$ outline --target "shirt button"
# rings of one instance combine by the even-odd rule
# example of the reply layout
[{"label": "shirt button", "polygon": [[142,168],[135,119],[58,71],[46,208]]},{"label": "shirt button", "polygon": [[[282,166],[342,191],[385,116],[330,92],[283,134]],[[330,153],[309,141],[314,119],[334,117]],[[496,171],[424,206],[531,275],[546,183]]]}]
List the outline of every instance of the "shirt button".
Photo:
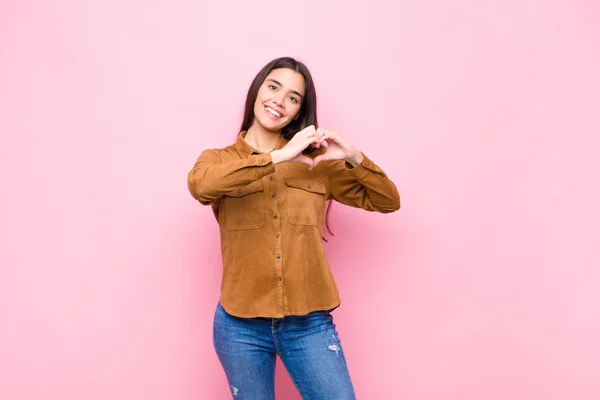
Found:
[{"label": "shirt button", "polygon": [[280,277],[279,275],[277,278],[278,281],[281,281],[282,279],[281,275]]},{"label": "shirt button", "polygon": [[240,194],[242,193],[242,190],[240,189],[238,189],[237,193]]},{"label": "shirt button", "polygon": [[308,186],[307,184],[307,188],[310,189],[311,187],[310,183]]},{"label": "shirt button", "polygon": [[278,216],[276,213],[274,216],[274,219],[277,219],[278,217]]},{"label": "shirt button", "polygon": [[270,181],[273,181],[274,179],[273,175],[272,177],[271,175],[269,178]]},{"label": "shirt button", "polygon": [[275,236],[277,238],[281,237],[280,236],[278,232]]},{"label": "shirt button", "polygon": [[277,259],[279,259],[281,258],[281,255],[277,254],[276,258],[277,256]]},{"label": "shirt button", "polygon": [[275,192],[274,194],[273,192],[271,195],[272,198],[275,198],[276,196]]}]

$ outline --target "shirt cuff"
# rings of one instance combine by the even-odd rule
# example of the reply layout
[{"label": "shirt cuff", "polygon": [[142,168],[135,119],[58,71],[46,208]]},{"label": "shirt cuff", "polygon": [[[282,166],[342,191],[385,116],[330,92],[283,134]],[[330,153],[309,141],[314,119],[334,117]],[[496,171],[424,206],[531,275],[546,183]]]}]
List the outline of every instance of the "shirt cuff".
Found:
[{"label": "shirt cuff", "polygon": [[272,163],[272,158],[270,153],[264,153],[266,154],[261,154],[250,156],[254,158],[254,164],[257,166],[265,166],[271,163]]},{"label": "shirt cuff", "polygon": [[374,173],[378,175],[382,180],[387,180],[387,177],[383,170],[378,166],[369,158],[365,154],[361,152],[363,156],[361,163],[354,167],[350,164],[345,161],[345,167],[347,171],[353,175],[358,179],[360,179]]}]

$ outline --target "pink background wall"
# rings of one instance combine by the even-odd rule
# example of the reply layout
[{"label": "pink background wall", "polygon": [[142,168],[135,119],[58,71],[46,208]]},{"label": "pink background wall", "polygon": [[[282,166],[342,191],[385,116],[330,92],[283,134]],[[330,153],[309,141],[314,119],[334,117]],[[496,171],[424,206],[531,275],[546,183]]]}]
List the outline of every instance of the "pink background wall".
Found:
[{"label": "pink background wall", "polygon": [[[0,181],[0,398],[4,400],[181,400],[230,398],[224,374],[212,348],[212,319],[218,296],[221,269],[217,226],[209,208],[200,206],[187,192],[186,175],[203,148],[227,146],[237,135],[245,93],[253,76],[267,61],[285,54],[300,58],[312,69],[319,94],[321,126],[339,131],[378,163],[396,183],[402,196],[402,210],[388,216],[335,205],[331,223],[337,235],[326,246],[342,297],[342,305],[334,314],[359,399],[578,399],[600,399],[600,188],[599,137],[600,83],[600,6],[594,1],[396,1],[215,2],[139,0],[83,1],[15,1],[0,4]],[[277,392],[281,399],[298,399],[290,379],[278,361]]]}]

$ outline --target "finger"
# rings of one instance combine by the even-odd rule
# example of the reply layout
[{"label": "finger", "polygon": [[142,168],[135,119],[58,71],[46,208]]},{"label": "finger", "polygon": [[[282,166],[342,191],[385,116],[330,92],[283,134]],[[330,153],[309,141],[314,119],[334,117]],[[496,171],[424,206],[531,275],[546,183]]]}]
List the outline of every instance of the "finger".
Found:
[{"label": "finger", "polygon": [[317,166],[322,160],[323,162],[323,158],[322,156],[318,156],[313,159],[313,168]]},{"label": "finger", "polygon": [[308,141],[308,144],[305,145],[307,146],[310,144],[312,147],[319,148],[322,146],[327,146],[317,133],[316,135],[308,137],[304,140]]},{"label": "finger", "polygon": [[325,161],[331,159],[326,153],[323,154],[318,156],[313,159],[313,168],[317,166],[321,161]]},{"label": "finger", "polygon": [[298,145],[303,150],[310,146],[316,148],[318,148],[323,145],[323,141],[317,136],[319,136],[316,132],[316,131],[312,134],[307,134],[307,136],[300,135],[299,133],[295,135],[294,139],[295,138],[297,137],[296,142]]},{"label": "finger", "polygon": [[297,132],[292,139],[292,140],[296,139],[297,140],[305,139],[314,135],[315,129],[313,125],[311,125]]},{"label": "finger", "polygon": [[324,141],[323,138],[326,132],[323,129],[319,128],[316,131],[315,137],[319,142],[322,145]]},{"label": "finger", "polygon": [[319,128],[318,131],[320,131],[320,134],[323,135],[329,135],[336,136],[337,134],[336,132],[328,129],[323,128]]},{"label": "finger", "polygon": [[310,136],[310,135],[314,135],[316,131],[314,125],[311,125],[302,130],[302,132]]},{"label": "finger", "polygon": [[317,129],[317,133],[318,137],[322,140],[323,137],[328,131],[322,128],[318,128],[320,129]]},{"label": "finger", "polygon": [[311,144],[310,143],[310,147],[315,148],[327,147],[328,145],[328,144],[325,140],[321,140],[318,138],[313,138],[313,140]]},{"label": "finger", "polygon": [[321,136],[321,140],[332,140],[337,143],[338,141],[338,137],[332,132],[326,132]]},{"label": "finger", "polygon": [[310,171],[313,167],[313,160],[305,156],[301,156],[297,161],[308,165]]},{"label": "finger", "polygon": [[313,136],[309,136],[307,137],[299,137],[297,141],[299,147],[303,147],[301,148],[303,149],[314,143],[318,143],[317,142]]},{"label": "finger", "polygon": [[317,136],[315,133],[316,132],[307,132],[305,138],[311,140],[312,140],[316,142],[316,140],[315,140]]}]

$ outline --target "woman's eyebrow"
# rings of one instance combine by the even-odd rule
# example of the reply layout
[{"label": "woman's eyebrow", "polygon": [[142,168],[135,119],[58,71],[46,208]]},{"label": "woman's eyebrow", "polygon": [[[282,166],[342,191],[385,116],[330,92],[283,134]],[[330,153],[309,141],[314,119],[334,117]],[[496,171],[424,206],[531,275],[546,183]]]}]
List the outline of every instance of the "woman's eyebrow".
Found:
[{"label": "woman's eyebrow", "polygon": [[[278,86],[283,87],[283,85],[278,81],[274,79],[270,78],[269,77],[268,81],[271,81],[278,85]],[[303,94],[302,96],[298,91],[294,90],[291,90],[289,91],[297,95],[302,98],[303,98]]]}]

